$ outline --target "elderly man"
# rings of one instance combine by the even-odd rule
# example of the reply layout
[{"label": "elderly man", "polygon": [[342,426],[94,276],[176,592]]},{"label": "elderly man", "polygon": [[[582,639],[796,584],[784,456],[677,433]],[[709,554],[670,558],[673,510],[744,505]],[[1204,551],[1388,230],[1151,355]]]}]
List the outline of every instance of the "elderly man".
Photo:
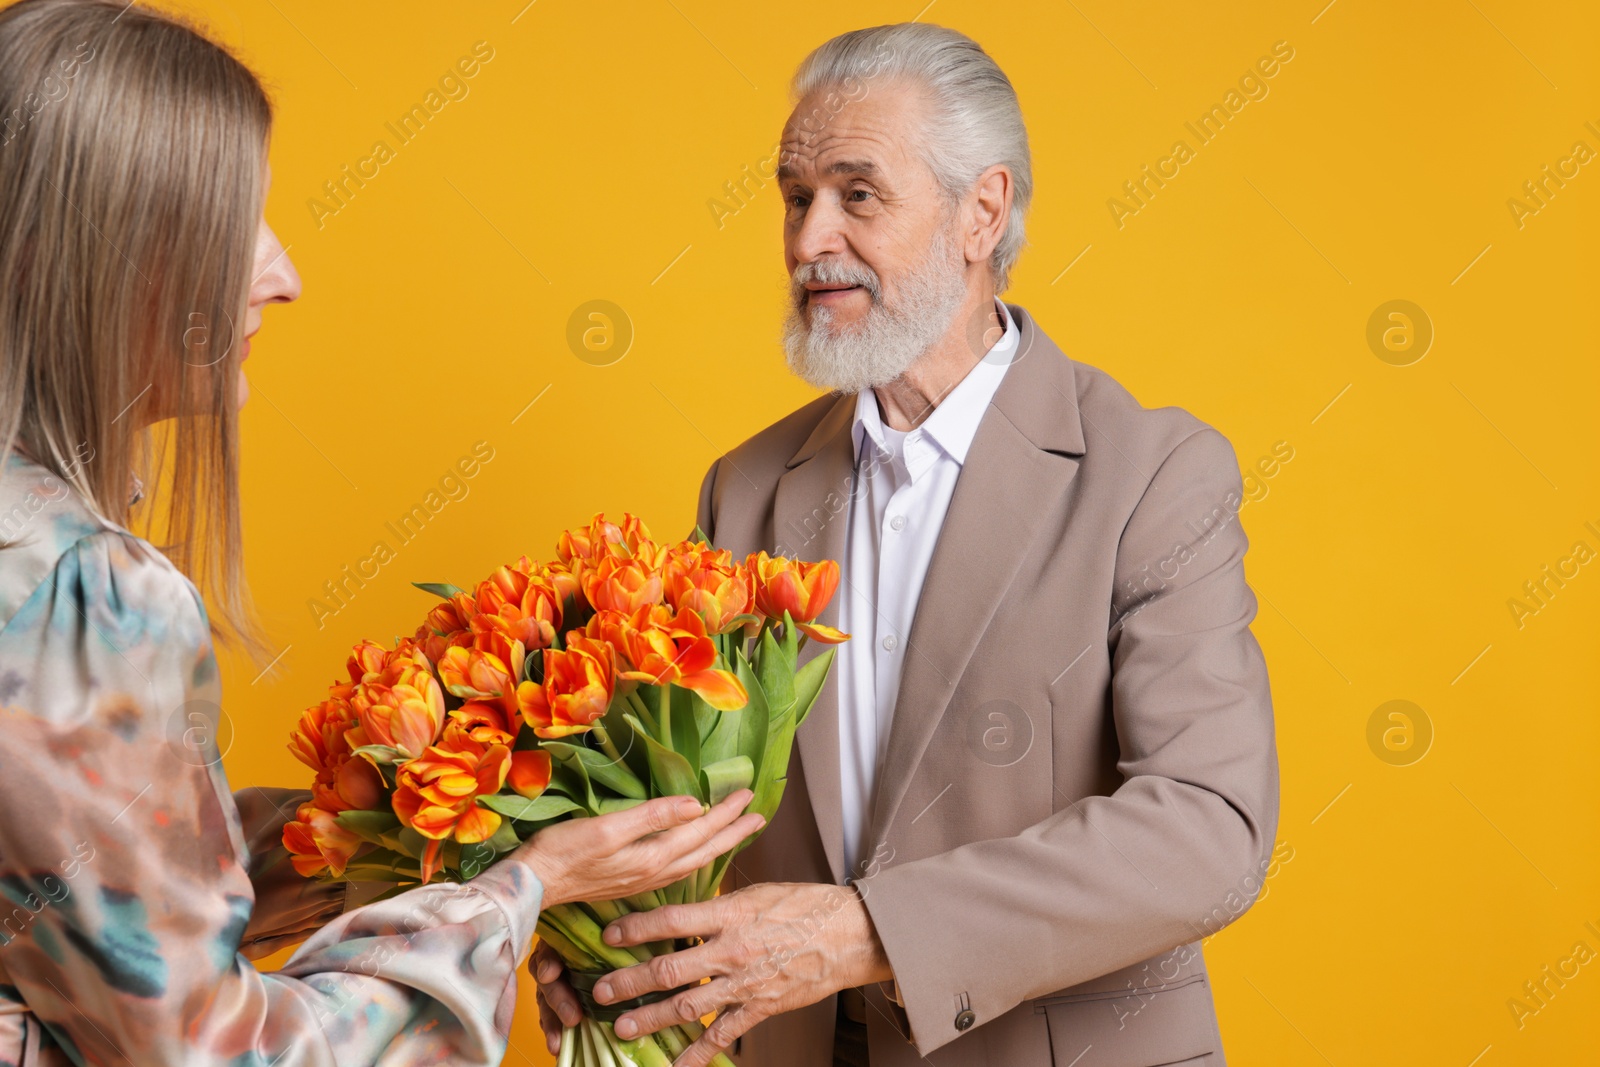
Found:
[{"label": "elderly man", "polygon": [[[1067,358],[1023,308],[998,301],[1020,251],[1032,182],[1026,133],[1011,82],[976,43],[946,28],[905,23],[846,34],[819,47],[799,68],[780,170],[785,254],[795,300],[784,338],[791,369],[827,393],[719,458],[704,480],[698,521],[718,547],[842,561],[841,591],[822,620],[850,632],[829,683],[799,733],[784,806],[763,836],[739,857],[722,898],[624,917],[607,932],[620,945],[678,936],[705,939],[687,950],[607,977],[594,990],[602,1004],[711,979],[620,1017],[621,1037],[717,1011],[704,1037],[677,1063],[701,1067],[721,1048],[758,1067],[934,1063],[999,1067],[1221,1065],[1224,1059],[1199,941],[1239,916],[1257,896],[1272,853],[1279,800],[1268,677],[1250,626],[1256,603],[1244,580],[1240,474],[1229,443],[1180,408],[1145,409],[1105,373]],[[548,1026],[576,1006],[547,955],[535,959]]]}]

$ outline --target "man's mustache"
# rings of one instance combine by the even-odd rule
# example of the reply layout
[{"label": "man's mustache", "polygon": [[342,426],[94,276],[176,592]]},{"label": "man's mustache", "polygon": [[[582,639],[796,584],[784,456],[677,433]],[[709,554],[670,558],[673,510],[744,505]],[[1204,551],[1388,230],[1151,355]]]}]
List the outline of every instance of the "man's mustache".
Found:
[{"label": "man's mustache", "polygon": [[846,286],[859,286],[867,291],[874,305],[881,303],[882,285],[878,275],[869,268],[840,261],[823,259],[799,265],[791,277],[791,296],[796,310],[804,311],[808,300],[807,284]]}]

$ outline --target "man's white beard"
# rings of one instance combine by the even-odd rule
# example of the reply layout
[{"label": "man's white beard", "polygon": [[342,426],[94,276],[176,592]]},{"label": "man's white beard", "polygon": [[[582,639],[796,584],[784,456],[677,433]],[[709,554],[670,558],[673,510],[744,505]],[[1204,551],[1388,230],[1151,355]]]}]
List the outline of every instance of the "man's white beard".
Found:
[{"label": "man's white beard", "polygon": [[[884,303],[881,280],[870,269],[825,259],[798,266],[791,279],[791,303],[784,329],[783,341],[789,368],[813,387],[849,394],[890,383],[945,337],[967,295],[963,259],[956,254],[942,227],[924,264],[904,280],[892,305]],[[837,324],[832,308],[812,307],[806,319],[807,282],[862,286],[872,302],[864,318],[856,324]]]}]

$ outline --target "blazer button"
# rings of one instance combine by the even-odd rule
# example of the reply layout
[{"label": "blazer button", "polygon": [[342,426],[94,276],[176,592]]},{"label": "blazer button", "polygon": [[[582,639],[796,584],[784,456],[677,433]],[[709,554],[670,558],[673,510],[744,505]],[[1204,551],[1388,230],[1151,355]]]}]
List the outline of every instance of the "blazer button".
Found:
[{"label": "blazer button", "polygon": [[954,1019],[954,1024],[957,1029],[963,1031],[970,1028],[975,1021],[975,1013],[970,1010],[961,1010]]}]

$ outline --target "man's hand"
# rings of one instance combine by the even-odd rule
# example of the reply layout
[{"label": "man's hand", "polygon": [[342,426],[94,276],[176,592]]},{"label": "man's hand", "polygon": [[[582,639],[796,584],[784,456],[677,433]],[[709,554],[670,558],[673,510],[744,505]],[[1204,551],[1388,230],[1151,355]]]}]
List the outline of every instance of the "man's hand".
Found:
[{"label": "man's hand", "polygon": [[582,1008],[575,992],[565,979],[565,966],[559,954],[541,941],[528,962],[528,969],[538,984],[537,999],[540,1025],[545,1035],[549,1052],[553,1055],[558,1055],[564,1027],[576,1027],[582,1019]]},{"label": "man's hand", "polygon": [[627,1039],[718,1012],[716,1020],[675,1063],[675,1067],[702,1067],[763,1019],[811,1004],[841,989],[893,978],[892,970],[856,888],[806,883],[759,884],[701,903],[668,906],[621,917],[605,929],[606,943],[622,946],[678,937],[703,937],[702,944],[612,973],[595,985],[596,1001],[607,1004],[709,978],[710,982],[622,1015],[615,1024],[618,1036]]}]

